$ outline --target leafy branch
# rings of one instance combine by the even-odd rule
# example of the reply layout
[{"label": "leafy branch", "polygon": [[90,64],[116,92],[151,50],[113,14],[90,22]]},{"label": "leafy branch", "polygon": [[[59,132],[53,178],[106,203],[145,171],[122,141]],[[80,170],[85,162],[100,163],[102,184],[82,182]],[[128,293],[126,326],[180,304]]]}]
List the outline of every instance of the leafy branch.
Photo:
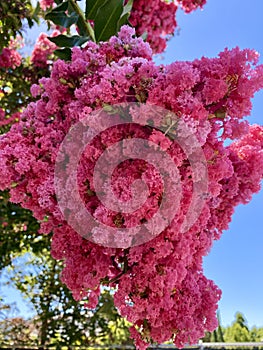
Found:
[{"label": "leafy branch", "polygon": [[[59,57],[63,59],[69,60],[71,56],[71,48],[75,46],[81,46],[90,39],[95,42],[106,41],[112,36],[117,34],[121,26],[125,24],[129,24],[128,20],[132,8],[133,0],[129,0],[125,6],[122,0],[96,0],[87,0],[86,3],[85,15],[75,0],[66,0],[68,1],[61,2],[54,8],[46,14],[45,18],[47,21],[51,21],[55,24],[68,29],[74,24],[78,29],[79,34],[75,35],[59,35],[55,37],[49,37],[49,40],[56,44],[59,47],[64,49],[55,50],[55,54]],[[94,29],[93,27],[90,21],[94,22]]]}]

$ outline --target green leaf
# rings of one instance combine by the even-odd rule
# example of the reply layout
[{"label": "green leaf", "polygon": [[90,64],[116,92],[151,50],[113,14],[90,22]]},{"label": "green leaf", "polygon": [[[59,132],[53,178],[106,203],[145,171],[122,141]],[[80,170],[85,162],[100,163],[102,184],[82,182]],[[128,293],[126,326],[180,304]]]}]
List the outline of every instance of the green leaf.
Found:
[{"label": "green leaf", "polygon": [[129,19],[133,4],[133,0],[129,0],[125,6],[123,7],[123,11],[121,16],[118,22],[117,27],[118,31],[122,26],[126,24],[130,24],[128,20],[128,17]]},{"label": "green leaf", "polygon": [[89,40],[89,37],[82,37],[77,35],[71,36],[69,36],[63,35],[62,34],[55,37],[48,37],[48,39],[60,47],[69,47],[80,46],[84,43]]},{"label": "green leaf", "polygon": [[69,48],[66,48],[62,49],[58,49],[54,51],[54,54],[61,59],[66,61],[70,61],[71,59],[71,49]]},{"label": "green leaf", "polygon": [[33,20],[30,18],[28,18],[26,19],[28,24],[29,28],[32,28],[34,24]]},{"label": "green leaf", "polygon": [[59,25],[65,28],[68,28],[73,24],[77,23],[79,16],[74,12],[72,12],[70,16],[69,16],[62,12],[55,12],[51,11],[53,12],[48,13],[45,17],[46,20],[50,20],[51,21],[55,24]]},{"label": "green leaf", "polygon": [[78,28],[79,32],[80,35],[82,36],[86,36],[87,32],[87,30],[85,26],[81,20],[80,18],[79,18],[76,24]]},{"label": "green leaf", "polygon": [[224,107],[222,107],[220,108],[214,112],[214,113],[216,117],[216,118],[223,119],[226,117],[226,108]]},{"label": "green leaf", "polygon": [[145,42],[147,38],[148,37],[148,33],[146,32],[145,32],[140,36]]},{"label": "green leaf", "polygon": [[107,0],[86,0],[86,9],[85,13],[86,19],[89,19],[94,20],[95,16],[96,17],[98,9],[102,6],[104,5]]},{"label": "green leaf", "polygon": [[68,1],[64,1],[66,2],[63,2],[60,4],[55,8],[50,12],[64,12],[68,9],[68,5],[69,5]]},{"label": "green leaf", "polygon": [[[78,16],[78,20],[75,22],[78,28],[80,36],[86,36],[87,32],[86,27],[83,23],[83,22],[80,17],[81,16]],[[68,14],[71,15],[72,13],[76,13],[74,9],[70,3],[69,2],[68,9]]]},{"label": "green leaf", "polygon": [[130,14],[133,6],[133,0],[129,0],[125,6],[124,5],[122,16],[126,14]]},{"label": "green leaf", "polygon": [[[94,18],[95,28],[95,35],[97,42],[102,41],[106,41],[112,36],[117,34],[118,28],[118,22],[120,19],[123,12],[123,0],[107,0],[103,6],[98,9],[96,17]],[[104,15],[107,14],[107,16]]]},{"label": "green leaf", "polygon": [[117,32],[118,32],[120,28],[124,25],[130,25],[131,27],[130,21],[129,23],[128,19],[130,15],[131,14],[126,14],[120,18],[117,24]]},{"label": "green leaf", "polygon": [[40,9],[40,4],[38,1],[37,4],[32,15],[32,20],[33,20],[37,23],[39,23],[39,16],[41,8]]}]

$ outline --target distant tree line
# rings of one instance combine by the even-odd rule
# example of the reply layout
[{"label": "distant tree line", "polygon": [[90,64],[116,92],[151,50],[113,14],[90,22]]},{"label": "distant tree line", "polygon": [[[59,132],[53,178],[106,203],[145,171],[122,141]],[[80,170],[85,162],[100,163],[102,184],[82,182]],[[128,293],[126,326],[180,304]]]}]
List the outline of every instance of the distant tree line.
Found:
[{"label": "distant tree line", "polygon": [[218,313],[219,322],[219,326],[215,331],[211,332],[207,332],[205,337],[203,339],[204,342],[227,342],[225,343],[232,342],[263,342],[263,327],[258,327],[254,326],[250,329],[244,316],[240,311],[235,314],[235,319],[231,325],[226,327],[222,326],[220,320],[219,314]]}]

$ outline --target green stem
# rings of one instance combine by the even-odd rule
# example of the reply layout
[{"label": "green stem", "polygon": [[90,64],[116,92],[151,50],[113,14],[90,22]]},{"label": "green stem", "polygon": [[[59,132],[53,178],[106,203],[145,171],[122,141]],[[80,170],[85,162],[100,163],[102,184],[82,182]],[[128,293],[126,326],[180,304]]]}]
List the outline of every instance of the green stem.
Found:
[{"label": "green stem", "polygon": [[91,37],[92,41],[96,42],[96,41],[93,28],[92,27],[88,21],[87,22],[82,11],[75,1],[76,0],[69,0],[69,3],[74,11],[75,12],[76,12],[79,17],[79,21],[80,21],[83,27],[89,36]]}]

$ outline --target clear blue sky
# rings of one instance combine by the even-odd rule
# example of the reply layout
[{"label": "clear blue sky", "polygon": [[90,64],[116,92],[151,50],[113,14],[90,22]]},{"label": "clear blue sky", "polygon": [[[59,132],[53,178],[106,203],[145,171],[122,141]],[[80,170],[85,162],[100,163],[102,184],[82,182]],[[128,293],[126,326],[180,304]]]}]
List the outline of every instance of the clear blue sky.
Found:
[{"label": "clear blue sky", "polygon": [[[235,312],[240,311],[244,313],[249,325],[263,326],[263,261],[262,257],[263,239],[263,189],[259,194],[255,195],[251,203],[245,206],[238,207],[228,231],[224,233],[220,241],[216,242],[210,254],[205,258],[204,265],[206,276],[214,280],[223,291],[223,295],[219,305],[222,322],[226,326],[233,321]],[[207,0],[207,4],[203,11],[199,11],[186,15],[180,11],[177,17],[178,23],[181,29],[180,34],[175,36],[169,43],[167,51],[163,55],[162,63],[169,63],[176,60],[191,60],[203,56],[214,57],[226,47],[231,48],[238,46],[242,48],[254,48],[262,55],[261,62],[263,64],[263,0],[252,0],[248,1],[240,0]],[[259,92],[254,98],[252,115],[249,120],[253,123],[263,124],[263,92]],[[18,300],[21,311],[25,314],[26,310],[21,303],[17,294],[13,292],[9,295],[9,300]]]},{"label": "clear blue sky", "polygon": [[[262,256],[263,242],[263,189],[259,194],[255,195],[251,203],[247,205],[238,206],[229,230],[224,233],[220,241],[216,241],[210,253],[204,260],[204,268],[206,276],[214,280],[223,292],[219,307],[223,324],[228,325],[233,321],[235,312],[240,311],[244,313],[249,325],[263,326],[263,260]],[[169,42],[167,51],[163,56],[162,63],[169,63],[176,60],[192,60],[203,56],[214,57],[226,47],[231,48],[235,47],[256,49],[261,55],[260,63],[263,63],[263,0],[208,0],[203,11],[197,11],[187,15],[181,12],[177,17],[181,32]],[[248,119],[253,123],[263,124],[263,92],[258,92],[254,98],[252,116]]]}]

